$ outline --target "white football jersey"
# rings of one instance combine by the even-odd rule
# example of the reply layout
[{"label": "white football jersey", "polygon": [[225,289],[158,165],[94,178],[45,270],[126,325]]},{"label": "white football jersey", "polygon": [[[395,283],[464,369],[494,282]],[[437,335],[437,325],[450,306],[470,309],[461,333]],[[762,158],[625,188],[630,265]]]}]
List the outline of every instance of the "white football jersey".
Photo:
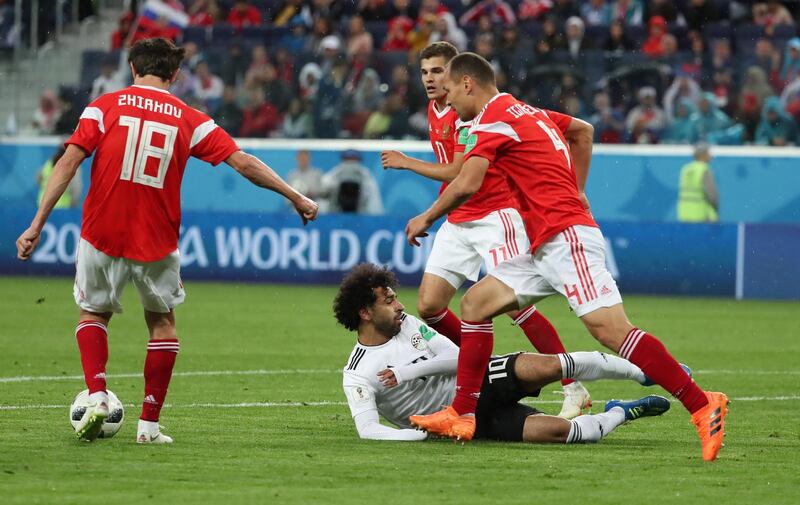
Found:
[{"label": "white football jersey", "polygon": [[[364,346],[357,342],[343,370],[343,387],[353,417],[366,411],[375,409],[388,421],[401,428],[410,428],[408,417],[415,414],[431,414],[452,403],[455,391],[455,366],[457,362],[458,350],[457,346],[415,317],[405,313],[400,332],[384,344],[376,346]],[[392,388],[383,387],[376,374],[387,368],[392,368],[398,380],[398,385]],[[419,376],[432,371],[436,374]]]}]

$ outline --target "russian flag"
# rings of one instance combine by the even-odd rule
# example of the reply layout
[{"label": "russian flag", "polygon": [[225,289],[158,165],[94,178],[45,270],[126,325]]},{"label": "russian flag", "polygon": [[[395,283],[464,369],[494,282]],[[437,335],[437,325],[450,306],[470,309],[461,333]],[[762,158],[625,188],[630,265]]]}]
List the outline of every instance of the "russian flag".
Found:
[{"label": "russian flag", "polygon": [[186,13],[172,5],[159,0],[147,0],[142,7],[139,23],[146,26],[150,24],[155,23],[158,19],[162,18],[166,19],[170,27],[181,30],[189,25],[189,17]]}]

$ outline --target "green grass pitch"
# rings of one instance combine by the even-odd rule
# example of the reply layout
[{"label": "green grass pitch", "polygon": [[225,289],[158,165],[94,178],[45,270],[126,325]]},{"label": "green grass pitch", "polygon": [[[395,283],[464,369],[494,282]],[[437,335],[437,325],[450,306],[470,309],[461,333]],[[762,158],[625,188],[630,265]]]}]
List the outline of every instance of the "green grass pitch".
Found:
[{"label": "green grass pitch", "polygon": [[[0,504],[166,503],[343,503],[441,504],[448,503],[770,504],[800,504],[800,429],[798,401],[800,342],[800,303],[627,296],[626,309],[634,323],[661,337],[673,354],[696,370],[696,379],[704,388],[725,391],[732,400],[725,446],[717,463],[701,462],[699,444],[687,414],[677,402],[665,416],[626,424],[598,445],[554,446],[478,442],[461,446],[444,440],[410,444],[358,440],[341,389],[341,370],[355,338],[334,323],[331,312],[334,287],[189,283],[187,301],[177,312],[181,350],[161,423],[177,442],[170,447],[137,446],[134,441],[142,384],[140,373],[145,353],[146,331],[134,289],[130,285],[124,299],[127,312],[111,321],[109,384],[126,405],[126,423],[116,438],[89,443],[76,442],[67,417],[67,405],[83,385],[73,333],[76,317],[69,279],[0,278],[0,381]],[[550,298],[538,306],[553,321],[570,351],[600,349],[559,298]],[[598,412],[609,397],[632,398],[663,391],[625,383],[601,382],[588,384]],[[496,353],[530,348],[527,340],[503,318],[496,322]],[[559,407],[556,386],[543,391],[541,409],[555,413]],[[415,290],[400,289],[400,299],[414,312]]]}]

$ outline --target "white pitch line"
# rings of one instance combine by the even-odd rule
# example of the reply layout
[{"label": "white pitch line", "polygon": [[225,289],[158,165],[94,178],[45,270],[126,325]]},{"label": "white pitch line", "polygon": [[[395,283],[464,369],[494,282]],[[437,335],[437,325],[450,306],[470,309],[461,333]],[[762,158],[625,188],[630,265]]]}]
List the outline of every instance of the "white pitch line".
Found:
[{"label": "white pitch line", "polygon": [[[173,377],[209,376],[236,376],[259,375],[292,375],[341,373],[341,369],[260,369],[256,370],[228,370],[206,371],[189,371],[173,373]],[[697,370],[693,373],[700,375],[800,375],[800,370],[721,370]],[[35,382],[81,380],[85,377],[81,375],[61,375],[57,376],[22,376],[0,377],[0,383]],[[119,379],[142,378],[141,372],[133,373],[109,374],[108,379]]]},{"label": "white pitch line", "polygon": [[[308,401],[306,402],[253,402],[231,403],[200,403],[178,404],[165,404],[164,408],[253,408],[298,407],[343,406],[347,406],[347,402],[325,401]],[[70,405],[38,404],[29,405],[0,405],[0,411],[25,410],[66,409]],[[731,402],[782,401],[795,401],[800,400],[800,395],[767,397],[763,396],[735,397],[730,398]],[[532,399],[522,403],[529,403],[533,405],[542,404],[550,404],[561,405],[563,400],[545,400]],[[139,408],[139,404],[126,403],[124,407]],[[595,404],[603,404],[609,400],[594,400]],[[677,400],[672,399],[674,404]]]}]

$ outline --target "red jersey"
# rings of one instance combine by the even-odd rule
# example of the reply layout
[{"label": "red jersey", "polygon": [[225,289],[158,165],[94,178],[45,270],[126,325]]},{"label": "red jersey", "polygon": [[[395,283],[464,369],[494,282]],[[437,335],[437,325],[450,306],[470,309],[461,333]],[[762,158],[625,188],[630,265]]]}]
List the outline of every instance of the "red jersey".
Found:
[{"label": "red jersey", "polygon": [[475,156],[487,159],[490,164],[506,175],[512,191],[521,205],[520,210],[526,222],[526,228],[531,244],[531,252],[560,232],[573,225],[597,226],[591,215],[584,207],[579,197],[576,179],[568,146],[563,134],[572,120],[570,116],[535,108],[518,100],[509,94],[501,93],[494,97],[475,118],[469,131],[465,159]]},{"label": "red jersey", "polygon": [[65,144],[74,144],[90,155],[94,152],[89,191],[83,207],[81,236],[99,250],[110,256],[145,262],[158,261],[177,249],[181,215],[180,206],[180,186],[189,155],[217,165],[239,149],[231,137],[206,115],[190,107],[166,91],[146,86],[132,86],[119,91],[103,95],[88,105],[82,114],[77,129]]},{"label": "red jersey", "polygon": [[[490,166],[481,188],[464,204],[450,213],[447,218],[452,223],[468,222],[477,220],[496,210],[517,206],[503,174],[499,172]],[[448,164],[452,162],[456,153],[464,153],[466,136],[470,123],[461,122],[455,110],[448,106],[440,112],[436,110],[435,101],[431,100],[428,107],[429,134],[432,147],[440,164]],[[439,195],[446,189],[447,183],[443,183],[440,189]]]}]

